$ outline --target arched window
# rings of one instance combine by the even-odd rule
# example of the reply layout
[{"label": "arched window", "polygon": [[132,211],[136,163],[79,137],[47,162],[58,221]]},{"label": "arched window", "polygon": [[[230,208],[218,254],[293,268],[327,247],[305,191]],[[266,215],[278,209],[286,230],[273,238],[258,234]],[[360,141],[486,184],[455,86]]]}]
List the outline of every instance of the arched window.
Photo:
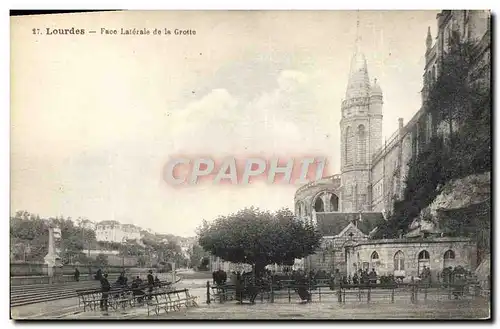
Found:
[{"label": "arched window", "polygon": [[425,268],[430,268],[430,256],[428,251],[424,250],[418,254],[418,274],[421,274]]},{"label": "arched window", "polygon": [[331,211],[339,211],[339,198],[334,194],[332,194],[330,198],[330,200],[331,208],[330,206]]},{"label": "arched window", "polygon": [[404,271],[405,268],[404,263],[405,258],[403,252],[401,251],[399,251],[395,253],[394,258],[394,270],[397,271]]},{"label": "arched window", "polygon": [[445,252],[444,257],[445,261],[447,259],[455,259],[455,253],[451,250],[449,250]]},{"label": "arched window", "polygon": [[455,267],[455,254],[453,250],[449,250],[444,253],[444,255],[443,268]]},{"label": "arched window", "polygon": [[375,251],[371,254],[370,259],[370,267],[376,271],[379,263],[379,256],[377,252]]},{"label": "arched window", "polygon": [[323,201],[319,195],[316,199],[314,206],[315,211],[318,212],[324,212],[324,205]]},{"label": "arched window", "polygon": [[428,251],[424,250],[422,251],[418,254],[418,259],[421,260],[429,260],[430,257]]},{"label": "arched window", "polygon": [[344,141],[345,139],[344,147],[345,161],[345,165],[350,165],[352,164],[353,156],[353,135],[351,127],[347,127],[345,132],[345,136]]},{"label": "arched window", "polygon": [[365,164],[366,162],[366,134],[365,127],[364,125],[360,125],[358,126],[357,137],[357,162],[361,164]]}]

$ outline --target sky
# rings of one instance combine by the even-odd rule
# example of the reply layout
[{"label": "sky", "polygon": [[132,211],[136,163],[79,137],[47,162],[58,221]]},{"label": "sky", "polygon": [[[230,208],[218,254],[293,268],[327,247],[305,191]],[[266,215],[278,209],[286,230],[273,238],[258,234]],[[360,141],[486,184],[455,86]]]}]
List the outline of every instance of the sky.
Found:
[{"label": "sky", "polygon": [[[269,158],[273,156],[294,157],[310,155],[327,157],[329,173],[340,173],[340,105],[345,95],[350,61],[355,48],[357,11],[153,12],[73,14],[11,18],[11,212],[26,210],[43,216],[86,217],[93,221],[112,220],[133,224],[161,233],[192,236],[203,219],[209,220],[251,206],[272,210],[287,207],[293,210],[293,198],[298,185],[292,184],[271,185],[261,181],[246,185],[214,185],[207,182],[189,186],[172,187],[162,177],[165,164],[175,155],[206,156],[218,159],[228,156]],[[429,25],[434,38],[436,31],[436,11],[359,11],[360,48],[366,55],[370,80],[377,79],[384,93],[383,134],[387,138],[397,129],[399,116],[406,122],[420,109],[426,33]],[[169,29],[173,35],[120,35],[121,29]],[[46,29],[73,28],[86,30],[85,35],[45,35]],[[118,30],[118,35],[100,35],[101,28]],[[174,35],[175,29],[196,31],[194,35]],[[33,34],[32,28],[40,28],[42,34]]]}]

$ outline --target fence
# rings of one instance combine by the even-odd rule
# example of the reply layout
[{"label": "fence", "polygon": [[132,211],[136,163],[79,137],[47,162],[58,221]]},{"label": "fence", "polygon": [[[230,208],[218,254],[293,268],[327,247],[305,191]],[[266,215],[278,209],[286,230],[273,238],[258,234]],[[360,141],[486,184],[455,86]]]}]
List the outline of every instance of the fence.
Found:
[{"label": "fence", "polygon": [[[412,283],[374,284],[344,284],[334,285],[323,282],[315,284],[297,284],[293,282],[280,282],[276,283],[252,287],[257,296],[256,300],[273,303],[282,301],[290,303],[298,297],[297,293],[299,289],[305,290],[309,293],[310,301],[325,302],[331,301],[345,304],[350,302],[383,303],[405,302],[414,304],[431,300],[471,299],[481,296],[489,296],[489,292],[485,293],[479,284],[434,284]],[[234,284],[214,285],[207,281],[206,288],[207,304],[214,302],[224,303],[225,301],[237,299],[237,288]],[[241,301],[248,292],[246,288],[239,292]]]},{"label": "fence", "polygon": [[[47,264],[39,263],[10,263],[10,277],[25,276],[40,276],[47,275]],[[65,265],[60,269],[64,275],[70,275],[74,274],[75,268],[79,269],[81,276],[90,273],[88,272],[95,273],[100,268],[109,273],[120,273],[124,268],[130,271],[135,270],[137,267],[121,266],[113,266],[111,265],[99,267],[100,266],[76,265]],[[146,269],[142,268],[136,270],[140,271],[144,271]]]},{"label": "fence", "polygon": [[65,265],[54,269],[54,277],[48,277],[48,268],[46,264],[36,263],[10,263],[10,279],[11,285],[47,284],[57,282],[67,282],[74,281],[75,268],[78,268],[80,275],[80,281],[93,280],[93,277],[99,268],[113,277],[117,276],[125,269],[128,274],[134,276],[138,275],[145,276],[147,272],[150,268],[145,268],[114,266],[105,266],[101,267],[95,266],[81,265],[77,266],[73,265]]}]

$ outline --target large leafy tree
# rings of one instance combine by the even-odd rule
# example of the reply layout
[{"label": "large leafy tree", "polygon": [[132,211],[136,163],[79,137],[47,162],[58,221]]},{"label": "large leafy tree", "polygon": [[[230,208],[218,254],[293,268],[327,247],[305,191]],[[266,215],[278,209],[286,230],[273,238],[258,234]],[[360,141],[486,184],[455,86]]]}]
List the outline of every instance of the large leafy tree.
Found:
[{"label": "large leafy tree", "polygon": [[303,223],[295,219],[292,212],[287,209],[282,209],[274,213],[251,207],[226,216],[220,216],[211,223],[205,221],[198,230],[199,242],[201,247],[212,254],[230,262],[253,264],[257,275],[261,274],[266,265],[277,263],[291,265],[295,259],[302,258],[314,253],[319,246],[321,237],[314,227]]},{"label": "large leafy tree", "polygon": [[201,264],[201,262],[203,258],[208,256],[209,255],[200,245],[196,243],[190,249],[188,255],[189,253],[189,258],[190,266],[194,268],[199,268]]}]

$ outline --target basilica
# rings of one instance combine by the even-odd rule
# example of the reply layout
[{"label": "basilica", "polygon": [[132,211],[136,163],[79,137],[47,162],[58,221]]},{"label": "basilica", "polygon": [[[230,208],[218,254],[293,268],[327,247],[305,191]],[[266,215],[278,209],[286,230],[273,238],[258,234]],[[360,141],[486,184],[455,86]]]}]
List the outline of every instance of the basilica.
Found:
[{"label": "basilica", "polygon": [[394,274],[400,276],[418,276],[424,266],[430,267],[433,277],[452,263],[473,270],[476,266],[476,247],[470,239],[446,237],[438,234],[431,239],[415,234],[394,239],[376,240],[370,239],[378,226],[386,220],[395,202],[403,196],[405,178],[410,164],[434,134],[439,133],[439,122],[435,122],[425,105],[428,92],[440,73],[441,58],[447,54],[451,32],[458,32],[462,40],[471,40],[477,43],[477,68],[490,62],[490,13],[486,11],[444,10],[437,16],[438,32],[434,42],[429,29],[426,37],[425,70],[423,75],[422,106],[406,125],[399,118],[399,128],[384,143],[382,135],[384,97],[380,82],[375,79],[370,79],[367,61],[360,48],[359,36],[356,40],[356,49],[352,57],[345,98],[340,105],[341,173],[301,186],[295,193],[295,213],[298,218],[313,223],[323,235],[322,247],[315,254],[297,262],[299,266],[308,269],[338,270],[349,275],[360,269],[374,269],[381,274]]}]

